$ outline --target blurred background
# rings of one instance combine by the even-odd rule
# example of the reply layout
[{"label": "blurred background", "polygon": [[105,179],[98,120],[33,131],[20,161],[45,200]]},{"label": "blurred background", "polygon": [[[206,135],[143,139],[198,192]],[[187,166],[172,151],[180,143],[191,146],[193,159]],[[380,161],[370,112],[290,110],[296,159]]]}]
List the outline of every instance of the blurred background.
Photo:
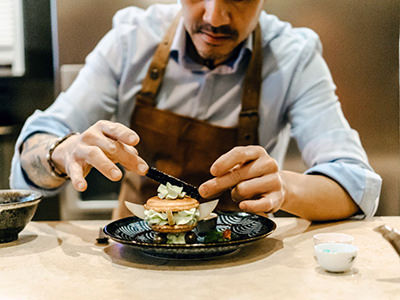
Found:
[{"label": "blurred background", "polygon": [[[344,112],[351,126],[358,131],[373,168],[384,178],[380,204],[377,215],[400,215],[399,175],[400,171],[399,122],[399,4],[397,0],[267,0],[264,9],[297,27],[309,27],[318,33],[323,43],[323,55],[330,67]],[[153,3],[168,3],[176,1],[92,0],[0,0],[0,159],[1,165],[0,188],[8,188],[8,179],[14,143],[24,121],[36,109],[44,109],[49,106],[60,91],[67,88],[78,72],[86,56],[111,26],[112,17],[118,9],[131,5],[145,7]],[[85,194],[74,192],[67,188],[60,196],[47,198],[40,204],[34,219],[51,220],[89,218],[109,218],[111,209],[114,205],[118,190],[118,184],[108,184],[104,191],[98,192],[104,180],[93,172],[90,186],[94,187]],[[295,143],[291,142],[284,168],[301,172],[305,169]],[[19,10],[18,2],[22,13],[13,20],[4,18],[6,9]],[[78,204],[65,203],[67,198],[77,200]],[[6,60],[12,50],[16,59]],[[7,28],[15,35],[10,37]],[[92,200],[101,198],[102,202]]]}]

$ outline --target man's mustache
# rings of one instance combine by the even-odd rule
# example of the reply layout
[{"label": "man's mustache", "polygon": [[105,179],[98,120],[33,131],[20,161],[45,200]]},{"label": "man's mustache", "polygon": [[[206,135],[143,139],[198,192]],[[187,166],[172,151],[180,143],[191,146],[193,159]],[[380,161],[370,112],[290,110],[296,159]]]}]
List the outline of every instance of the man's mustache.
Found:
[{"label": "man's mustache", "polygon": [[235,38],[238,36],[238,32],[227,25],[219,26],[220,27],[215,27],[207,23],[203,24],[197,24],[194,31],[195,33],[199,33],[204,31],[206,32],[210,32],[214,34],[219,34],[228,35],[232,37],[230,38]]}]

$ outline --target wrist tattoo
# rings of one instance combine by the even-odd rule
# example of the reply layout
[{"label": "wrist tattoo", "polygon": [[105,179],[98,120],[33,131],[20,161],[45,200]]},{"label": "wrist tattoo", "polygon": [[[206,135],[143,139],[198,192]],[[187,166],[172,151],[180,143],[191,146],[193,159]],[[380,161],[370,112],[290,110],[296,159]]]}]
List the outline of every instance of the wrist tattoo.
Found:
[{"label": "wrist tattoo", "polygon": [[44,188],[54,188],[60,186],[65,180],[54,177],[51,172],[50,167],[47,162],[46,155],[49,149],[57,137],[52,135],[46,134],[35,134],[27,140],[23,144],[21,152],[21,165],[31,181],[37,185]]}]

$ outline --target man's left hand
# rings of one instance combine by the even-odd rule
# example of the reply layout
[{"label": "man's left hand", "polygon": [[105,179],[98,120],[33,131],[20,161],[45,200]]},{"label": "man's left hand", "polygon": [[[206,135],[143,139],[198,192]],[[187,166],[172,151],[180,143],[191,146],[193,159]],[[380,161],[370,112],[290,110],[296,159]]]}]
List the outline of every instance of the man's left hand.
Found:
[{"label": "man's left hand", "polygon": [[199,191],[202,197],[207,198],[212,198],[226,190],[231,189],[232,200],[239,203],[239,208],[242,210],[255,213],[260,212],[276,212],[283,205],[285,198],[284,184],[279,172],[277,162],[272,158],[268,154],[264,148],[260,146],[240,146],[234,148],[217,159],[209,169],[214,178],[204,183],[199,187]]}]

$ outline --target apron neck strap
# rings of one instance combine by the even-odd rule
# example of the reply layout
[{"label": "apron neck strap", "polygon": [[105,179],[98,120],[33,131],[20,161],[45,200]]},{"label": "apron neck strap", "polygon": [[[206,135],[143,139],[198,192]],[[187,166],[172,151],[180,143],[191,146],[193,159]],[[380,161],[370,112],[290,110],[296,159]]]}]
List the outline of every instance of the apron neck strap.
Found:
[{"label": "apron neck strap", "polygon": [[170,52],[170,48],[179,22],[182,14],[181,10],[176,16],[167,31],[163,39],[159,44],[156,50],[151,63],[147,71],[147,73],[142,83],[142,89],[138,94],[136,100],[140,102],[150,105],[155,106],[155,100],[163,79],[166,68],[169,60]]},{"label": "apron neck strap", "polygon": [[239,121],[237,141],[237,145],[259,145],[258,134],[259,115],[258,110],[261,91],[262,73],[262,64],[263,60],[261,42],[261,29],[259,23],[253,33],[253,49],[251,59],[248,66],[244,82],[242,97],[242,108],[239,117]]},{"label": "apron neck strap", "polygon": [[[244,81],[244,84],[241,103],[242,107],[239,117],[239,122],[237,140],[238,145],[253,145],[259,144],[258,137],[258,130],[259,118],[258,111],[261,87],[262,69],[262,60],[261,31],[259,23],[253,33],[253,50]],[[161,85],[169,59],[170,53],[170,48],[178,25],[183,12],[179,12],[168,29],[162,41],[157,48],[142,84],[142,88],[136,97],[136,101],[146,105],[156,106],[155,100]]]}]

